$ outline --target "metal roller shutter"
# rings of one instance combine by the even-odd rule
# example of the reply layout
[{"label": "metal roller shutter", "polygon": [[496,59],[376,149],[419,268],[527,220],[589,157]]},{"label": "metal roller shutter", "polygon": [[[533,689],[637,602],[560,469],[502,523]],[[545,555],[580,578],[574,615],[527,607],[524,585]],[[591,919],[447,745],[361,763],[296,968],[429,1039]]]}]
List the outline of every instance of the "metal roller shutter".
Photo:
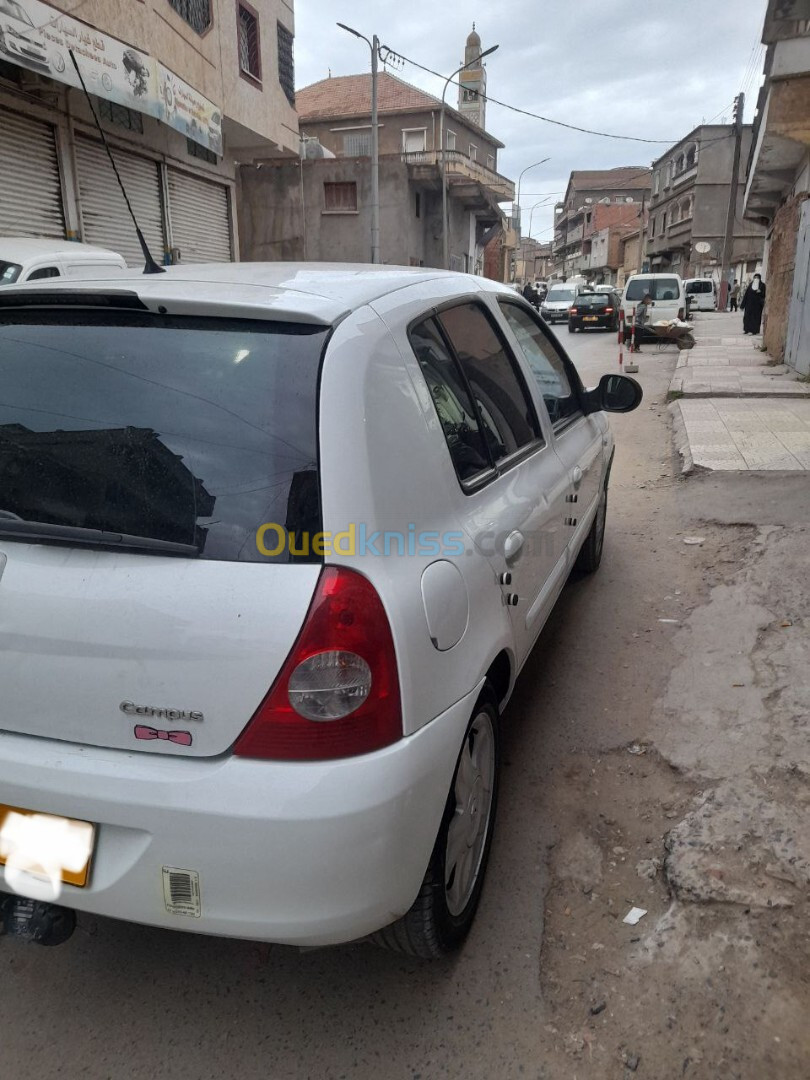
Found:
[{"label": "metal roller shutter", "polygon": [[173,247],[179,248],[181,263],[190,263],[230,261],[232,257],[228,190],[226,186],[170,168],[168,172],[169,204]]},{"label": "metal roller shutter", "polygon": [[65,230],[62,197],[54,130],[51,125],[5,110],[0,118],[0,235],[13,236],[33,236],[65,239]]},{"label": "metal roller shutter", "polygon": [[[122,254],[130,266],[141,268],[144,260],[131,219],[103,144],[81,137],[76,138],[76,158],[84,240],[110,249]],[[140,227],[155,261],[161,264],[164,260],[165,246],[159,167],[155,161],[112,147],[112,153]]]}]

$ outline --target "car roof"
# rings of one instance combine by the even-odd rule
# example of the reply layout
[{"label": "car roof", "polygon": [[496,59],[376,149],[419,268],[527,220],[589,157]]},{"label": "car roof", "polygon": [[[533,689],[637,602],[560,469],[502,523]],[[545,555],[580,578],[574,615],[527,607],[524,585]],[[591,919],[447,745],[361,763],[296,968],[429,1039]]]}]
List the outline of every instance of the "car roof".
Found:
[{"label": "car roof", "polygon": [[286,319],[329,325],[348,312],[389,294],[416,284],[438,280],[456,282],[459,292],[492,291],[508,294],[512,291],[504,284],[466,274],[434,269],[365,264],[327,263],[244,262],[232,263],[180,265],[166,267],[166,273],[147,275],[133,271],[107,279],[82,279],[80,283],[57,279],[3,287],[0,302],[4,307],[12,305],[14,294],[38,292],[57,297],[60,292],[75,294],[101,293],[109,297],[137,296],[149,308],[156,309],[161,303],[169,305],[173,314],[216,314],[246,317]]},{"label": "car roof", "polygon": [[0,240],[0,257],[5,261],[21,263],[40,256],[58,258],[97,258],[101,256],[112,256],[122,258],[118,253],[105,248],[78,242],[54,239],[11,236],[2,236]]}]

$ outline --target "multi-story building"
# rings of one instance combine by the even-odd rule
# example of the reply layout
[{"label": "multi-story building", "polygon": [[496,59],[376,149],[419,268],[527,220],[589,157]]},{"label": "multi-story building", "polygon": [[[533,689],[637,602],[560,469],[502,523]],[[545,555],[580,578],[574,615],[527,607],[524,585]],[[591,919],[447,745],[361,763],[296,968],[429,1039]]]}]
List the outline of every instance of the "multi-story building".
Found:
[{"label": "multi-story building", "polygon": [[[734,125],[700,125],[653,163],[653,177],[645,251],[650,270],[672,270],[685,278],[710,276],[719,282],[731,186],[735,133]],[[753,273],[762,257],[764,229],[743,219],[744,182],[741,170],[736,200],[731,261],[735,277],[740,280]],[[745,161],[751,146],[751,125],[744,125],[742,132],[741,160]]]},{"label": "multi-story building", "polygon": [[[555,234],[553,244],[555,278],[565,279],[589,272],[591,254],[588,238],[596,231],[610,224],[621,223],[626,218],[637,217],[650,190],[650,169],[642,167],[622,167],[606,170],[580,170],[571,172],[564,199],[555,206]],[[614,209],[621,207],[622,212],[612,219],[608,214],[594,215],[597,207]]]},{"label": "multi-story building", "polygon": [[[445,172],[448,194],[448,245],[450,269],[482,273],[485,247],[496,231],[508,231],[499,204],[514,199],[514,183],[497,172],[497,156],[503,144],[454,108],[445,107],[443,154],[440,138],[441,101],[385,72],[378,76],[380,239],[382,262],[410,265],[442,266],[442,176]],[[242,169],[241,206],[244,212],[243,249],[246,259],[303,258],[314,260],[369,261],[371,250],[371,75],[364,74],[325,79],[296,92],[301,136],[318,142],[331,155],[292,164],[272,163],[260,170]]]},{"label": "multi-story building", "polygon": [[544,243],[529,237],[521,237],[515,252],[515,266],[514,281],[522,283],[539,280],[547,280],[553,266],[552,246],[550,242]]},{"label": "multi-story building", "polygon": [[119,172],[154,258],[159,262],[226,260],[238,257],[235,189],[237,164],[298,153],[298,130],[294,101],[292,0],[131,0],[125,3],[65,0],[0,0],[0,234],[77,239],[113,248],[135,267],[144,262],[130,217],[94,120],[91,103],[110,145]]},{"label": "multi-story building", "polygon": [[[767,290],[763,341],[771,356],[796,368],[805,375],[810,374],[810,24],[806,5],[769,0],[761,39],[767,46],[764,81],[757,104],[751,153],[748,160],[744,204],[744,218],[764,226],[767,231],[763,261]],[[799,18],[800,8],[806,17]]]}]

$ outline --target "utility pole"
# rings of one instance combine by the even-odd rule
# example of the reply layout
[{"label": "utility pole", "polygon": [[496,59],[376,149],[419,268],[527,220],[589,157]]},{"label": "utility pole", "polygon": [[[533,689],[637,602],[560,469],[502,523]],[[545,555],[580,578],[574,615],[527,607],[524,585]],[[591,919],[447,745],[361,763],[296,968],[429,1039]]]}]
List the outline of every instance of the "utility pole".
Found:
[{"label": "utility pole", "polygon": [[381,261],[380,240],[379,164],[378,127],[378,93],[378,58],[380,45],[378,36],[374,34],[371,41],[356,30],[338,21],[337,26],[367,43],[371,51],[371,212],[371,262],[378,265]]},{"label": "utility pole", "polygon": [[729,199],[722,256],[719,304],[720,310],[725,311],[728,295],[731,259],[732,259],[734,229],[738,192],[744,105],[745,96],[742,92],[736,97],[734,107],[735,139]]}]

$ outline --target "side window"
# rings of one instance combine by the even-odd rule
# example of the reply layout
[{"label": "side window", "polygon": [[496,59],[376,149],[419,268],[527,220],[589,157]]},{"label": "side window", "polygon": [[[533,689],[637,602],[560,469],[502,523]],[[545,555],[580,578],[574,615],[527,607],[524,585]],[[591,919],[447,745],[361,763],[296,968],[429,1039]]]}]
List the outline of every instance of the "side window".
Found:
[{"label": "side window", "polygon": [[410,340],[435,406],[458,478],[463,482],[472,480],[478,475],[491,469],[492,465],[478,422],[468,388],[433,319],[428,319],[415,327],[410,334]]},{"label": "side window", "polygon": [[53,278],[61,275],[57,267],[42,267],[31,272],[28,276],[26,280],[31,281],[49,278]]},{"label": "side window", "polygon": [[577,380],[574,373],[569,376],[564,359],[529,313],[519,306],[506,302],[501,304],[501,309],[525,356],[544,400],[551,420],[555,425],[569,420],[581,412],[577,392]]},{"label": "side window", "polygon": [[437,317],[442,325],[471,389],[481,421],[488,448],[496,463],[539,439],[539,428],[531,401],[505,343],[484,311],[477,304],[465,303],[441,312]]}]

